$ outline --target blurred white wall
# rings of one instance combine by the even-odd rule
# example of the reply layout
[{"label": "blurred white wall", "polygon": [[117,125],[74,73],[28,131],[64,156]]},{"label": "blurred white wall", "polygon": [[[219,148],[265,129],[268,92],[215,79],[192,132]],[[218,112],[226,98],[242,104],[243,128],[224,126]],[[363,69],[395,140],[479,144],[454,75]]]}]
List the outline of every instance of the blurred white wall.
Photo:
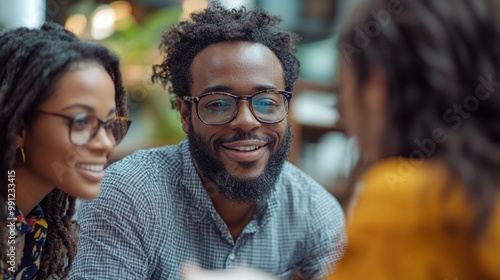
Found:
[{"label": "blurred white wall", "polygon": [[[46,5],[47,4],[46,0],[5,0],[0,2],[0,29],[9,29],[23,26],[30,27],[37,27],[41,25],[45,21]],[[51,1],[56,1],[54,0],[48,0]]]}]

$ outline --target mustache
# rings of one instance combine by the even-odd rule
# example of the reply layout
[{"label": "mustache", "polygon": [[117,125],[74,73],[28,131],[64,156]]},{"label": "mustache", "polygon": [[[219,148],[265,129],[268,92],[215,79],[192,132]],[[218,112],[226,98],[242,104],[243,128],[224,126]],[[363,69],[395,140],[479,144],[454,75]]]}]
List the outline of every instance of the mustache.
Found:
[{"label": "mustache", "polygon": [[222,139],[224,138],[220,138],[214,141],[214,143],[215,147],[219,147],[222,144],[232,143],[232,142],[244,140],[258,140],[263,141],[273,146],[276,141],[276,140],[270,137],[259,136],[259,135],[253,133],[251,134],[244,134],[240,133],[235,135],[228,138]]}]

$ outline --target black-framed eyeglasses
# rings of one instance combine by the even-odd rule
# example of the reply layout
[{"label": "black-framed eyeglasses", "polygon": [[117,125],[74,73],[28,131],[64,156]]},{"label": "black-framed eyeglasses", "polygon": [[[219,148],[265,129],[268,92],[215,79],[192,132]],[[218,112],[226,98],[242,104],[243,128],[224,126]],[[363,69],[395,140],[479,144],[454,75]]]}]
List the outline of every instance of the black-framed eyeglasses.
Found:
[{"label": "black-framed eyeglasses", "polygon": [[238,112],[238,104],[240,100],[248,100],[251,111],[254,117],[261,123],[270,124],[281,122],[287,116],[289,109],[289,103],[292,96],[292,92],[277,90],[263,90],[250,95],[245,95],[239,96],[224,92],[211,92],[203,94],[197,97],[183,96],[184,101],[194,102],[196,105],[196,111],[199,119],[204,123],[208,125],[220,125],[229,123],[235,118]]},{"label": "black-framed eyeglasses", "polygon": [[96,136],[102,125],[105,128],[108,138],[113,142],[114,146],[118,145],[125,137],[132,121],[130,119],[123,117],[111,117],[105,120],[98,119],[97,117],[85,113],[79,114],[73,117],[57,113],[38,111],[36,113],[50,115],[60,117],[69,120],[69,138],[71,143],[77,146],[87,146]]}]

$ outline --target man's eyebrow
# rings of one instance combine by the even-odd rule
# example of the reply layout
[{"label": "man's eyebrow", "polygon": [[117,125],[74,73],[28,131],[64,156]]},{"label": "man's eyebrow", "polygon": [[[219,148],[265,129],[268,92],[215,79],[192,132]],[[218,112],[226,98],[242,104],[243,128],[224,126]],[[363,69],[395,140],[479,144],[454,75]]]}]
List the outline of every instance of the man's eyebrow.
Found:
[{"label": "man's eyebrow", "polygon": [[[211,86],[204,89],[201,93],[202,94],[212,92],[226,92],[231,93],[231,87],[224,85],[218,85],[214,86]],[[253,88],[254,91],[256,92],[264,90],[272,90],[277,89],[276,86],[272,85],[267,85],[261,84],[263,85],[258,85]]]},{"label": "man's eyebrow", "polygon": [[201,93],[202,94],[212,92],[228,92],[232,89],[228,86],[222,85],[218,85],[214,86],[211,86],[204,89]]},{"label": "man's eyebrow", "polygon": [[270,90],[276,90],[277,88],[276,86],[272,85],[259,85],[254,88],[256,90],[254,91]]}]

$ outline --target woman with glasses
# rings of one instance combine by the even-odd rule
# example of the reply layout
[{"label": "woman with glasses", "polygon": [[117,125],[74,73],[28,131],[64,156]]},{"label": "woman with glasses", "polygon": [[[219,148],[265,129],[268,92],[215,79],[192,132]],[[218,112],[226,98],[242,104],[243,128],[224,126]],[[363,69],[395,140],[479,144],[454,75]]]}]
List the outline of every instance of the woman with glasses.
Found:
[{"label": "woman with glasses", "polygon": [[0,125],[1,169],[0,241],[1,264],[0,279],[43,279],[68,277],[76,251],[76,225],[72,218],[75,211],[75,198],[94,199],[98,194],[104,168],[114,148],[124,137],[131,122],[127,119],[126,96],[119,68],[119,59],[104,47],[78,40],[75,36],[58,25],[46,23],[39,29],[20,28],[0,34]]},{"label": "woman with glasses", "polygon": [[330,279],[449,279],[500,279],[500,17],[500,3],[496,0],[434,0],[404,1],[372,0],[360,2],[352,11],[339,37],[340,53],[342,57],[340,71],[340,99],[347,128],[356,138],[369,165],[360,182],[357,196],[348,215],[348,246],[345,256]]}]

